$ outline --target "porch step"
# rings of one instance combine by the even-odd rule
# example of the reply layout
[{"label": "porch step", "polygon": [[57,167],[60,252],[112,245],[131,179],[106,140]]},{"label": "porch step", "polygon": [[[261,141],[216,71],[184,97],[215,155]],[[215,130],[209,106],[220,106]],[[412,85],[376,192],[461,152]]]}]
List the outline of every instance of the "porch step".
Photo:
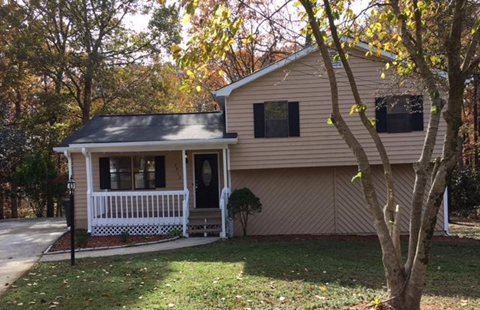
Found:
[{"label": "porch step", "polygon": [[221,229],[219,228],[211,228],[207,229],[191,229],[189,230],[189,234],[193,234],[216,233],[220,233],[221,231]]},{"label": "porch step", "polygon": [[189,225],[221,225],[222,223],[221,218],[219,217],[217,218],[190,218],[189,221]]},{"label": "porch step", "polygon": [[219,208],[207,208],[203,209],[196,209],[190,210],[189,219],[189,225],[188,234],[202,234],[206,235],[211,234],[219,234],[221,231],[222,220],[221,217],[221,212]]}]

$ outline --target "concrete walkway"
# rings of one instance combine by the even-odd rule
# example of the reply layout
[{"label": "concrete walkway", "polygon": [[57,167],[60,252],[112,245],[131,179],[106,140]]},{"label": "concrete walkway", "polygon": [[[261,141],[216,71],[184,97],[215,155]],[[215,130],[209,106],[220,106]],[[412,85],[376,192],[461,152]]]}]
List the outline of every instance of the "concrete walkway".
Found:
[{"label": "concrete walkway", "polygon": [[44,219],[26,219],[4,220],[0,220],[0,295],[16,280],[33,266],[38,260],[46,249],[52,243],[67,230],[65,218],[46,218]]},{"label": "concrete walkway", "polygon": [[[219,237],[192,237],[184,239],[179,239],[174,241],[155,244],[112,249],[76,252],[75,257],[78,258],[87,258],[112,256],[144,253],[164,251],[196,246],[205,245],[219,240]],[[70,258],[70,253],[63,253],[61,254],[54,254],[44,255],[39,261],[46,262],[69,260]]]}]

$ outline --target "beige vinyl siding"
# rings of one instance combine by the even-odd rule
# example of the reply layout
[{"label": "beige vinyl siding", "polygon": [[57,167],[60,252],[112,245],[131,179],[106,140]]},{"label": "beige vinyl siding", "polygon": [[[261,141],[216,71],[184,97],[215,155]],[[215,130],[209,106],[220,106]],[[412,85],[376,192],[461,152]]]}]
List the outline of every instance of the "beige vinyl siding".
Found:
[{"label": "beige vinyl siding", "polygon": [[[251,217],[249,224],[249,234],[254,235],[313,234],[375,234],[370,215],[363,196],[363,192],[359,181],[352,183],[351,179],[356,173],[356,166],[330,167],[241,170],[232,171],[233,188],[249,187],[263,202],[263,211]],[[408,233],[411,194],[413,190],[414,172],[411,165],[395,165],[393,168],[396,181],[396,203],[400,205],[404,213],[402,220],[402,233]],[[373,166],[374,181],[381,204],[385,202],[385,196],[382,167]],[[436,228],[437,232],[443,232],[443,207],[439,214]],[[236,234],[241,234],[241,224],[235,223]]]},{"label": "beige vinyl siding", "polygon": [[87,189],[86,166],[86,161],[84,155],[80,153],[74,153],[71,155],[72,159],[73,177],[76,183],[75,196],[74,200],[75,204],[75,225],[77,229],[87,229]]},{"label": "beige vinyl siding", "polygon": [[[99,161],[99,157],[128,156],[165,156],[166,184],[166,188],[156,189],[163,191],[168,191],[183,190],[182,151],[169,151],[167,152],[142,152],[106,153],[93,153],[91,156],[92,160],[93,180],[94,191],[100,191],[100,184]],[[74,176],[77,186],[75,194],[76,224],[78,228],[87,229],[87,190],[86,167],[86,161],[84,155],[80,153],[73,153],[72,158]],[[187,161],[187,184],[190,194],[190,208],[194,209],[194,197],[195,193],[194,188],[193,154],[198,153],[214,153],[218,155],[219,191],[219,195],[224,186],[223,169],[223,161],[222,150],[204,150],[200,151],[188,151]]]},{"label": "beige vinyl siding", "polygon": [[[234,91],[227,99],[228,132],[238,133],[239,143],[231,146],[231,170],[248,169],[355,165],[355,161],[353,155],[337,132],[335,127],[326,123],[331,114],[331,97],[329,84],[318,53],[313,53],[284,68],[275,71]],[[300,110],[300,137],[278,138],[254,138],[253,104],[277,100],[299,101]],[[380,75],[384,68],[384,63],[351,56],[349,60],[357,78],[358,86],[362,99],[368,106],[367,114],[372,118],[375,116],[374,105],[375,98],[389,93],[400,94],[401,90],[395,90],[385,85],[389,79],[381,80]],[[416,131],[408,133],[381,134],[392,163],[412,163],[418,160],[425,133]],[[357,115],[349,116],[349,111],[354,102],[344,70],[338,68],[337,73],[341,110],[346,120],[371,159],[372,164],[380,163],[375,147],[368,133],[363,127]],[[428,96],[424,94],[424,127],[427,127],[431,105]],[[443,120],[438,140],[442,140],[444,129]],[[356,56],[362,56],[360,52],[355,52]],[[440,148],[438,147],[435,155],[439,154]]]}]

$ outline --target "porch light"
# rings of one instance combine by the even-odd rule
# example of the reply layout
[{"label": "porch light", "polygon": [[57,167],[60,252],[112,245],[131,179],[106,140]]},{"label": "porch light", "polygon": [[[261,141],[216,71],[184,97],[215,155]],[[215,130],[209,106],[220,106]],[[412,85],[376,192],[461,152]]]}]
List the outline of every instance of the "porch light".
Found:
[{"label": "porch light", "polygon": [[75,218],[74,197],[74,193],[76,185],[76,183],[73,178],[74,177],[70,177],[69,181],[67,183],[67,187],[69,195],[70,203],[70,225],[71,247],[71,266],[74,266],[75,262]]},{"label": "porch light", "polygon": [[73,178],[70,178],[68,182],[67,183],[67,187],[69,195],[73,195],[76,187],[76,183]]}]

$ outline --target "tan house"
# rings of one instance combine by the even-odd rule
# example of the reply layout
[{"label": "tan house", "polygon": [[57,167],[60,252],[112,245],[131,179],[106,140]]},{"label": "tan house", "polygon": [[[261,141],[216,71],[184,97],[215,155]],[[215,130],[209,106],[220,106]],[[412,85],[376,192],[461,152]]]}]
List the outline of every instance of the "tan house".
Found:
[{"label": "tan house", "polygon": [[[309,47],[215,92],[215,97],[221,108],[220,112],[202,113],[102,116],[95,117],[80,130],[68,138],[54,150],[64,153],[69,161],[69,170],[77,185],[75,201],[77,227],[85,228],[94,235],[118,234],[124,231],[134,234],[149,234],[166,233],[175,229],[181,230],[185,236],[193,234],[218,234],[223,237],[240,232],[238,225],[229,225],[226,207],[231,190],[248,186],[261,200],[264,207],[262,212],[252,217],[249,226],[249,235],[309,234],[374,234],[374,230],[359,182],[350,182],[357,170],[354,157],[333,126],[326,124],[331,113],[330,90],[318,50],[314,47]],[[375,119],[393,166],[396,182],[396,203],[405,210],[401,230],[408,232],[408,216],[414,181],[413,163],[419,158],[428,119],[422,111],[430,111],[429,98],[421,93],[408,93],[398,87],[390,87],[380,76],[386,62],[395,56],[385,52],[382,56],[372,59],[364,56],[369,46],[361,43],[350,51],[350,62],[357,79],[362,98],[369,106],[368,113]],[[354,101],[342,65],[334,62],[338,78],[341,106],[347,120],[369,155],[372,163],[380,199],[385,200],[383,173],[378,154],[368,134],[357,117],[348,115]],[[437,233],[448,232],[447,211],[449,204],[445,203],[438,217]],[[442,137],[446,127],[443,123],[438,136]]]}]

